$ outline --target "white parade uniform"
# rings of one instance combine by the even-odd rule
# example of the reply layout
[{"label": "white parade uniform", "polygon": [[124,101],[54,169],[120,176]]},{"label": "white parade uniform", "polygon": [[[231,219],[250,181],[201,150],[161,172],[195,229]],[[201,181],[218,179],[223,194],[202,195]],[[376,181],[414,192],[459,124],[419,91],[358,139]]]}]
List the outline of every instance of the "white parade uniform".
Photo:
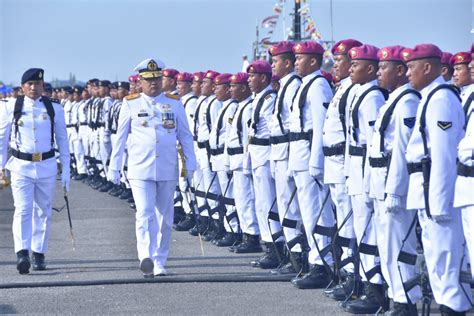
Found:
[{"label": "white parade uniform", "polygon": [[353,256],[354,245],[350,246],[356,242],[353,221],[353,215],[349,215],[351,210],[351,205],[349,196],[347,191],[346,180],[344,173],[344,158],[346,138],[347,133],[341,122],[341,116],[339,110],[341,99],[347,90],[345,108],[340,110],[344,113],[342,118],[344,122],[344,126],[348,127],[348,115],[347,115],[351,99],[352,101],[357,90],[357,85],[351,88],[351,81],[349,76],[340,81],[340,84],[335,93],[327,110],[323,130],[323,145],[326,151],[324,161],[324,183],[330,187],[331,198],[336,208],[337,223],[339,231],[338,238],[346,240],[345,246],[341,245],[342,249],[341,261],[348,260],[348,263],[342,268],[351,273],[354,271],[354,267],[348,258]]},{"label": "white parade uniform", "polygon": [[163,93],[155,97],[151,97],[143,94],[128,96],[122,104],[117,132],[117,140],[113,147],[110,165],[110,170],[119,172],[122,166],[123,153],[127,141],[129,159],[128,164],[128,177],[136,204],[136,229],[138,256],[140,261],[146,258],[150,258],[154,261],[155,267],[164,267],[168,256],[171,237],[171,228],[173,221],[173,194],[178,178],[178,157],[176,145],[177,140],[181,144],[185,157],[187,170],[192,171],[196,170],[196,163],[191,134],[185,112],[182,103],[175,97]]},{"label": "white parade uniform", "polygon": [[74,126],[71,134],[71,138],[72,142],[74,155],[76,163],[76,166],[78,174],[86,174],[85,153],[82,142],[81,137],[79,134],[80,122],[80,111],[83,110],[85,102],[86,101],[82,100],[74,103],[72,109],[72,114],[70,124]]},{"label": "white parade uniform", "polygon": [[[41,97],[35,100],[25,97],[21,117],[18,122],[18,132],[13,123],[13,117],[15,101],[10,101],[0,108],[0,169],[8,169],[11,173],[12,187],[15,209],[13,220],[13,232],[15,253],[21,250],[31,250],[38,253],[45,253],[48,249],[48,240],[52,223],[51,215],[57,171],[57,164],[53,154],[51,158],[39,161],[30,161],[17,158],[12,156],[8,159],[7,151],[9,143],[12,149],[26,154],[45,153],[53,150],[53,140],[51,140],[51,121]],[[64,117],[64,111],[61,105],[57,103],[52,103],[55,112],[54,125],[54,136],[60,155],[60,160],[63,166],[63,174],[69,177],[70,167],[70,159],[68,139]]]},{"label": "white parade uniform", "polygon": [[[88,168],[88,161],[90,158],[90,154],[89,139],[91,131],[88,125],[89,123],[89,116],[90,106],[92,103],[92,98],[83,101],[78,109],[79,131],[78,135],[81,143],[82,148],[84,152],[85,161],[86,169]],[[85,172],[89,174],[89,169]]]},{"label": "white parade uniform", "polygon": [[[373,225],[373,202],[368,195],[368,187],[364,189],[364,178],[369,177],[369,168],[366,167],[368,159],[365,159],[365,152],[366,148],[370,148],[374,124],[378,114],[379,109],[385,102],[383,94],[377,90],[369,92],[364,99],[360,98],[368,89],[376,85],[376,80],[374,80],[359,86],[349,109],[348,126],[348,135],[349,153],[346,157],[349,166],[347,183],[348,185],[348,193],[351,198],[351,202],[353,209],[354,229],[359,247],[363,244],[369,245],[372,250],[376,249],[376,237]],[[377,271],[377,266],[379,266],[379,259],[373,250],[372,254],[360,253],[361,271],[362,280],[377,284],[381,282],[381,278],[380,274],[370,275],[370,271]],[[357,115],[353,114],[359,99],[361,100]],[[354,124],[359,124],[359,128],[355,129]]]},{"label": "white parade uniform", "polygon": [[[423,190],[423,176],[421,172],[415,172],[410,175],[407,203],[407,208],[417,210],[422,233],[422,240],[425,258],[431,286],[436,302],[457,311],[465,311],[471,308],[469,301],[471,294],[469,287],[464,284],[463,289],[459,281],[461,262],[463,255],[463,237],[461,212],[453,207],[454,192],[456,173],[457,146],[464,134],[464,116],[461,105],[454,93],[445,89],[441,89],[434,94],[429,103],[426,113],[426,131],[428,151],[431,161],[431,168],[429,184],[429,204],[432,220],[427,216]],[[440,75],[421,91],[422,99],[418,108],[414,130],[408,144],[406,155],[407,163],[419,163],[425,155],[420,127],[420,119],[423,107],[430,92],[439,85],[445,83]]]},{"label": "white parade uniform", "polygon": [[[398,261],[400,251],[416,256],[416,237],[414,227],[405,242],[402,250],[402,243],[409,231],[416,214],[415,210],[406,210],[406,197],[408,193],[408,176],[405,153],[409,138],[412,134],[415,123],[417,109],[420,99],[412,92],[402,96],[400,94],[412,88],[408,83],[392,91],[386,103],[380,109],[378,117],[375,123],[371,144],[368,153],[370,168],[370,198],[374,199],[374,223],[381,264],[381,271],[389,287],[388,294],[396,303],[408,303],[405,291],[402,283],[416,276],[415,266]],[[385,198],[387,194],[394,195],[400,197],[402,209],[389,213],[384,203]],[[418,285],[408,293],[411,303],[416,303],[421,297],[421,292]],[[388,122],[385,128],[381,127],[383,120]],[[390,109],[394,109],[391,115]]]},{"label": "white parade uniform", "polygon": [[[290,115],[292,103],[297,91],[301,84],[301,80],[293,71],[285,76],[280,81],[280,87],[275,103],[275,108],[269,126],[270,132],[271,148],[270,161],[274,176],[276,189],[277,204],[280,222],[282,227],[277,230],[283,229],[284,238],[288,241],[290,241],[300,234],[300,228],[298,222],[302,220],[299,211],[298,195],[295,195],[290,205],[291,194],[296,190],[295,182],[293,177],[288,178],[289,140]],[[293,251],[301,251],[300,245],[294,247]],[[273,230],[272,233],[277,233]],[[282,241],[283,237],[279,239]]]},{"label": "white parade uniform", "polygon": [[248,144],[249,126],[251,122],[253,108],[252,107],[253,98],[249,97],[239,103],[233,119],[230,126],[226,143],[227,152],[229,156],[228,162],[229,164],[229,169],[233,171],[234,191],[235,203],[236,209],[240,223],[240,227],[243,233],[253,235],[259,235],[258,223],[255,211],[255,197],[252,177],[248,174],[243,173],[243,169],[249,167],[244,165],[244,161],[247,161],[248,151],[246,151]]},{"label": "white parade uniform", "polygon": [[[289,125],[290,133],[289,170],[293,171],[299,204],[299,210],[310,248],[308,260],[310,264],[323,265],[319,252],[329,245],[332,236],[326,236],[319,233],[312,235],[316,225],[323,227],[332,227],[336,224],[332,209],[332,205],[328,186],[323,184],[324,157],[322,149],[323,145],[322,137],[324,120],[329,103],[333,95],[327,80],[322,76],[321,71],[318,70],[302,78],[302,83],[294,100]],[[330,251],[324,258],[328,264],[332,264],[332,256]],[[309,168],[316,168],[317,174],[315,179],[309,172]]]},{"label": "white parade uniform", "polygon": [[[209,143],[211,151],[211,156],[210,160],[213,172],[217,172],[220,186],[220,191],[225,198],[234,200],[234,190],[233,179],[229,177],[228,159],[229,159],[225,146],[231,122],[234,117],[238,104],[235,100],[229,99],[222,102],[223,106],[218,113],[217,119],[213,125],[210,132]],[[234,219],[229,222],[224,219],[224,226],[227,232],[238,232],[239,228],[237,219]],[[235,211],[235,206],[226,203],[225,208],[227,217]]]},{"label": "white parade uniform", "polygon": [[112,149],[111,141],[110,137],[111,133],[108,127],[108,122],[109,112],[111,111],[113,102],[112,98],[109,96],[107,96],[102,99],[101,105],[99,109],[99,121],[100,127],[98,128],[99,146],[99,152],[103,167],[106,175],[108,170],[109,160]]},{"label": "white parade uniform", "polygon": [[276,197],[275,192],[275,182],[271,175],[270,162],[270,134],[269,125],[275,105],[275,95],[270,85],[255,95],[252,105],[253,110],[252,115],[251,128],[249,132],[250,138],[248,148],[249,154],[247,158],[251,163],[245,162],[244,168],[250,165],[252,169],[255,199],[255,210],[262,242],[272,242],[272,232],[278,232],[282,229],[280,223],[268,219],[269,212],[273,212],[277,213],[277,207],[274,201]]}]

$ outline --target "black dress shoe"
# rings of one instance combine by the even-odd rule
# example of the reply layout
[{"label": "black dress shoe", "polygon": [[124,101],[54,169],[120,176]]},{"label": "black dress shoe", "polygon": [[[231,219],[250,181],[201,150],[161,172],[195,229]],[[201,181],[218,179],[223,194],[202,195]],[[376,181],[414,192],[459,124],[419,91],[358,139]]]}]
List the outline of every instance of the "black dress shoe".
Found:
[{"label": "black dress shoe", "polygon": [[466,312],[459,312],[455,311],[447,306],[441,304],[439,308],[442,316],[462,316],[466,315]]},{"label": "black dress shoe", "polygon": [[113,189],[114,185],[113,187],[113,184],[109,181],[107,182],[98,189],[100,193],[101,192],[107,192],[112,189]]},{"label": "black dress shoe", "polygon": [[[329,289],[324,291],[324,294],[328,297],[336,301],[343,301],[347,299],[352,292],[354,288],[354,281],[355,283],[354,274],[352,273],[347,273],[345,280],[341,282],[335,286]],[[360,295],[360,293],[359,293],[355,295]]]},{"label": "black dress shoe", "polygon": [[280,266],[280,258],[283,258],[283,243],[278,242],[276,243],[268,242],[265,243],[267,250],[265,254],[257,260],[250,263],[252,267],[258,267],[262,269],[274,269]]},{"label": "black dress shoe", "polygon": [[301,277],[294,278],[291,282],[296,288],[303,289],[319,289],[327,287],[331,281],[324,267],[325,266],[317,265],[315,264],[310,270],[309,272]]},{"label": "black dress shoe", "polygon": [[173,224],[177,224],[182,221],[186,217],[186,213],[184,212],[184,208],[181,206],[175,206],[174,205]]},{"label": "black dress shoe", "polygon": [[206,230],[208,228],[209,222],[209,217],[207,217],[201,216],[199,222],[200,223],[196,223],[195,226],[188,231],[192,236],[198,236],[200,233],[201,237],[202,235]]},{"label": "black dress shoe", "polygon": [[74,180],[81,181],[87,178],[87,174],[79,174],[75,176],[74,179]]},{"label": "black dress shoe", "polygon": [[184,219],[177,224],[173,225],[173,228],[177,231],[188,231],[192,228],[193,228],[195,224],[195,220],[194,216],[190,214],[186,214]]},{"label": "black dress shoe", "polygon": [[297,273],[297,272],[292,263],[290,262],[287,263],[282,265],[277,268],[270,271],[272,275],[296,275]]},{"label": "black dress shoe", "polygon": [[130,209],[131,208],[136,210],[136,204],[135,203],[131,203],[130,205]]},{"label": "black dress shoe", "polygon": [[35,271],[42,271],[46,269],[45,259],[45,255],[43,253],[39,253],[33,252],[32,255],[32,269]]},{"label": "black dress shoe", "polygon": [[388,302],[382,302],[377,298],[384,297],[382,286],[377,284],[373,284],[366,282],[365,284],[364,293],[361,297],[355,300],[346,303],[344,309],[345,311],[354,314],[374,314],[382,308],[383,309],[381,303],[385,304],[388,311]]},{"label": "black dress shoe", "polygon": [[261,236],[257,235],[244,234],[242,243],[235,247],[234,249],[234,253],[258,253],[262,252],[262,248],[259,241],[260,237]]},{"label": "black dress shoe", "polygon": [[17,270],[18,270],[20,274],[28,274],[31,264],[30,265],[29,251],[27,250],[20,250],[20,251],[16,253],[17,257]]},{"label": "black dress shoe", "polygon": [[234,245],[238,238],[237,234],[229,232],[228,232],[220,239],[216,240],[214,244],[218,247],[229,247]]},{"label": "black dress shoe", "polygon": [[411,304],[394,302],[394,304],[392,308],[383,315],[386,316],[417,316],[418,314],[417,309],[415,304]]},{"label": "black dress shoe", "polygon": [[131,189],[127,189],[118,197],[122,200],[127,200],[132,197],[132,193]]}]

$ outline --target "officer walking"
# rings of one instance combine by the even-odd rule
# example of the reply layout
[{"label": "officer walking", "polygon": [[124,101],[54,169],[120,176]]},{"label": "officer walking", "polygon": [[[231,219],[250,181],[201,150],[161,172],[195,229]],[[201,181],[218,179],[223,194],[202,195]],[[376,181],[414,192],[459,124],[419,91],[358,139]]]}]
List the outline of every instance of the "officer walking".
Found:
[{"label": "officer walking", "polygon": [[181,144],[183,151],[189,179],[192,179],[192,175],[196,167],[192,136],[183,106],[178,97],[162,92],[162,70],[165,64],[158,59],[149,58],[141,62],[135,69],[140,75],[142,93],[127,96],[122,103],[117,132],[117,141],[112,153],[108,177],[110,181],[116,184],[120,183],[120,173],[125,145],[128,141],[128,177],[136,204],[136,229],[138,256],[140,263],[140,268],[146,278],[156,275],[167,275],[165,267],[171,240],[171,228],[173,221],[173,194],[178,178],[178,155],[176,145],[177,141]]},{"label": "officer walking", "polygon": [[[43,91],[44,69],[33,68],[26,70],[21,79],[22,88],[25,95],[9,101],[5,106],[0,107],[0,177],[6,177],[5,168],[11,172],[11,180],[15,211],[13,221],[14,248],[17,255],[17,268],[20,274],[28,274],[31,265],[28,251],[32,250],[33,270],[46,270],[45,254],[48,250],[48,242],[51,226],[51,207],[54,196],[57,167],[55,157],[54,143],[56,142],[59,151],[62,168],[61,183],[65,190],[69,191],[70,173],[70,158],[68,141],[62,106],[46,97],[41,97]],[[12,156],[8,158],[8,144],[10,145]]]}]

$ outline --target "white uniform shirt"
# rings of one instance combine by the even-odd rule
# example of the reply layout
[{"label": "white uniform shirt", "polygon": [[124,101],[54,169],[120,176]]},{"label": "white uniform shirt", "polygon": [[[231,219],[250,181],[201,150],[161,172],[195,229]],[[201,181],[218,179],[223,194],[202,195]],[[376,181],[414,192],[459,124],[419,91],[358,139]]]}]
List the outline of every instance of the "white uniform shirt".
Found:
[{"label": "white uniform shirt", "polygon": [[[204,142],[209,140],[210,129],[217,121],[218,112],[222,107],[222,102],[218,101],[215,95],[210,95],[203,103],[199,110],[198,129],[198,142]],[[208,115],[210,118],[210,122],[208,122]]]},{"label": "white uniform shirt", "polygon": [[[245,151],[243,154],[239,154],[229,155],[229,170],[235,170],[243,168],[243,163],[245,156],[249,154],[244,150],[247,148],[248,144],[249,127],[251,123],[253,107],[252,109],[252,99],[250,95],[248,98],[238,103],[237,109],[230,125],[229,128],[226,144],[226,148],[241,148]],[[240,136],[238,125],[242,126]]]},{"label": "white uniform shirt", "polygon": [[401,196],[406,196],[408,192],[408,182],[409,178],[406,164],[405,153],[407,145],[415,124],[416,114],[417,108],[420,100],[415,94],[411,93],[405,95],[398,101],[392,114],[388,125],[384,133],[384,149],[383,154],[381,148],[381,137],[380,128],[384,115],[388,109],[401,93],[411,88],[411,84],[406,84],[391,92],[387,102],[380,109],[374,128],[371,144],[368,150],[368,157],[377,158],[386,157],[389,153],[391,156],[391,163],[387,174],[387,167],[370,167],[370,197],[385,200],[385,193]]},{"label": "white uniform shirt", "polygon": [[[453,208],[454,188],[457,173],[456,169],[457,147],[464,134],[464,115],[461,104],[453,92],[447,89],[441,89],[434,94],[429,103],[426,113],[426,132],[428,144],[428,152],[431,158],[431,168],[429,190],[429,207],[432,215],[449,215]],[[408,144],[406,156],[408,163],[418,163],[425,155],[420,129],[420,119],[423,106],[429,93],[437,86],[445,83],[441,75],[421,91],[422,99],[417,111],[415,128]],[[423,190],[423,177],[421,172],[410,174],[407,209],[425,209]]]},{"label": "white uniform shirt", "polygon": [[[298,77],[289,82],[290,78],[297,76],[293,71],[285,76],[280,81],[280,88],[275,103],[275,108],[270,123],[270,136],[279,136],[288,134],[290,125],[290,115],[292,103],[298,89],[301,84],[301,80]],[[283,160],[288,159],[289,142],[286,142],[278,144],[271,144],[271,153],[270,160]],[[282,97],[283,101],[280,114],[278,117],[278,106]],[[283,127],[283,133],[280,125],[279,116]],[[287,84],[287,88],[285,93],[283,96],[283,91]]]},{"label": "white uniform shirt", "polygon": [[324,166],[324,158],[322,150],[323,125],[329,103],[333,94],[330,86],[324,77],[319,78],[314,81],[309,88],[304,105],[300,111],[299,104],[302,92],[312,79],[322,75],[320,70],[304,77],[294,100],[291,113],[289,126],[290,132],[296,133],[312,131],[312,141],[304,140],[294,141],[290,142],[289,160],[289,169],[295,171],[306,171],[311,167],[317,168],[322,175]]},{"label": "white uniform shirt", "polygon": [[63,110],[64,108],[65,121],[66,125],[70,125],[72,120],[73,113],[72,110],[74,103],[74,101],[66,100],[65,99],[64,106]]},{"label": "white uniform shirt", "polygon": [[[55,176],[57,172],[57,161],[53,158],[48,159],[38,162],[33,162],[16,158],[12,156],[8,159],[7,153],[9,140],[11,147],[24,153],[43,153],[52,150],[51,139],[51,127],[50,118],[47,113],[46,108],[41,98],[34,100],[25,96],[20,125],[16,136],[13,118],[15,104],[15,100],[9,102],[4,106],[0,107],[0,169],[6,168],[21,175],[35,179]],[[60,161],[65,172],[69,171],[70,157],[67,133],[64,118],[64,111],[61,105],[53,102],[53,106],[55,113],[54,125],[55,141],[60,153]]]},{"label": "white uniform shirt", "polygon": [[187,116],[188,122],[190,129],[194,137],[194,117],[197,105],[197,102],[198,98],[193,95],[192,92],[190,92],[182,97],[181,96],[181,100],[185,109],[185,112]]},{"label": "white uniform shirt", "polygon": [[122,104],[116,138],[111,156],[109,169],[117,171],[121,170],[124,150],[127,142],[128,156],[128,172],[127,176],[129,179],[159,181],[169,181],[178,180],[178,164],[177,141],[181,144],[185,158],[187,170],[193,171],[197,168],[193,145],[192,135],[189,128],[183,105],[180,101],[169,97],[163,93],[155,97],[151,97],[142,93],[138,96],[125,98]]}]

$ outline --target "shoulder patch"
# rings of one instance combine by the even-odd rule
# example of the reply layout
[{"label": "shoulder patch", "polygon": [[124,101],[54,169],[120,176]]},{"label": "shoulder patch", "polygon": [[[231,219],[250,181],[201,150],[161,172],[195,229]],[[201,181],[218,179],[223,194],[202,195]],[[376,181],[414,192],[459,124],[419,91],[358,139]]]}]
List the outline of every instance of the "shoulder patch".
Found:
[{"label": "shoulder patch", "polygon": [[437,122],[438,128],[439,126],[442,130],[446,130],[452,127],[452,122],[444,121],[439,121]]},{"label": "shoulder patch", "polygon": [[136,94],[131,94],[126,96],[125,99],[128,100],[132,100],[137,98],[141,95],[138,93],[134,93]]},{"label": "shoulder patch", "polygon": [[413,128],[414,126],[416,121],[416,117],[407,117],[409,118],[404,118],[403,121],[404,121],[404,125],[408,126],[406,127]]},{"label": "shoulder patch", "polygon": [[176,95],[174,95],[170,93],[166,93],[166,95],[165,93],[166,97],[176,100],[180,100],[180,97]]}]

